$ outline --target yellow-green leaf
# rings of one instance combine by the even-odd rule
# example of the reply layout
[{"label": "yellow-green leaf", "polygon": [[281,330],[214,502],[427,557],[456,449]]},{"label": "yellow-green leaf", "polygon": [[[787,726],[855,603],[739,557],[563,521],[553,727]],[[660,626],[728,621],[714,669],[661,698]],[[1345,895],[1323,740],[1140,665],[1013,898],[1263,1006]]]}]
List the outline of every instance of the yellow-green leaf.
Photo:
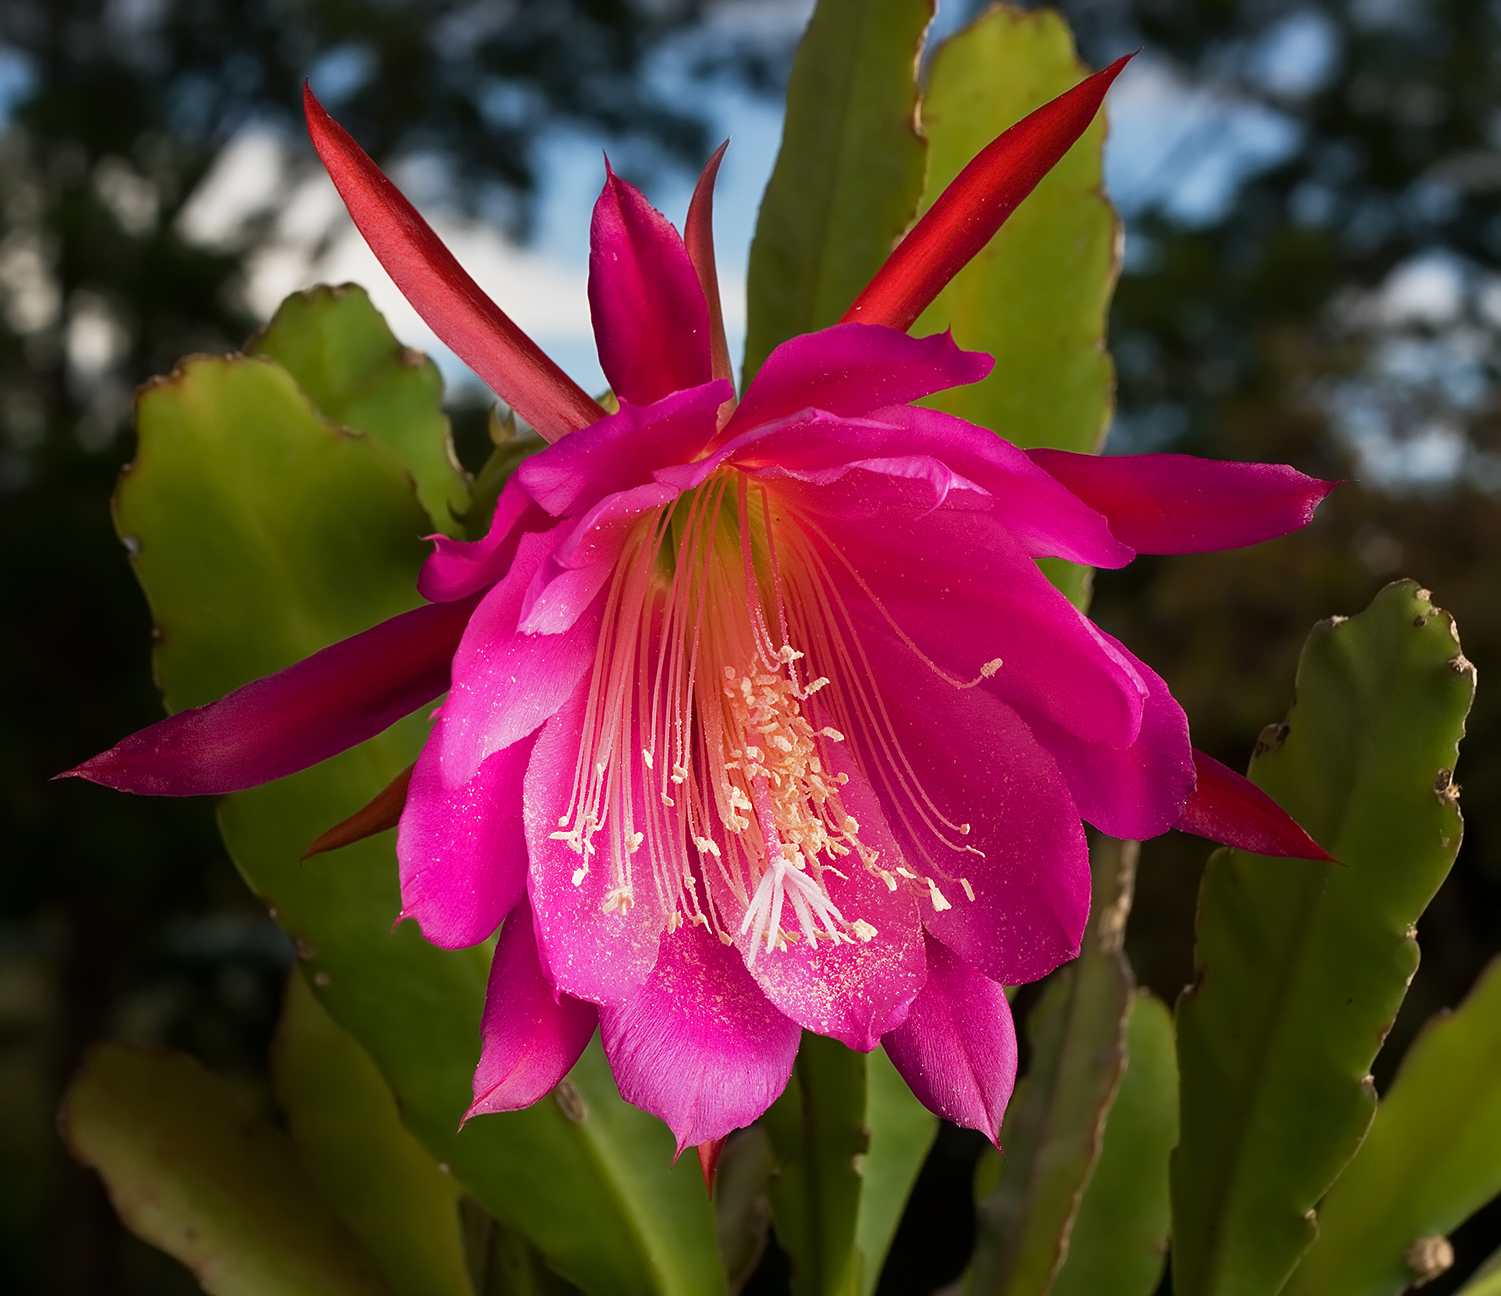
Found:
[{"label": "yellow-green leaf", "polygon": [[248,1101],[186,1054],[153,1054],[127,1045],[106,1044],[94,1047],[65,1097],[61,1117],[64,1135],[76,1157],[100,1172],[123,1222],[137,1235],[183,1262],[213,1296],[389,1296],[375,1263],[320,1194],[289,1139],[249,1105]]}]

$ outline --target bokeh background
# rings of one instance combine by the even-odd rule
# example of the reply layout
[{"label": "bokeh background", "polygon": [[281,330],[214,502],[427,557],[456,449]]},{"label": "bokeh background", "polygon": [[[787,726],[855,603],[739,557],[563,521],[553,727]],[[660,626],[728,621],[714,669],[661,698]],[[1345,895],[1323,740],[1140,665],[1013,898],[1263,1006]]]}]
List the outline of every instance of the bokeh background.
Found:
[{"label": "bokeh background", "polygon": [[[603,149],[677,221],[708,148],[731,135],[717,224],[731,333],[743,333],[743,271],[758,198],[780,137],[779,98],[808,0],[3,0],[0,30],[0,1291],[47,1294],[192,1292],[186,1272],[122,1233],[96,1180],[66,1159],[53,1125],[59,1093],[89,1041],[108,1036],[185,1048],[265,1100],[265,1055],[291,950],[227,862],[207,802],[134,799],[50,776],[161,716],[149,668],[151,621],[108,520],[110,487],[132,452],[132,389],[188,353],[234,350],[288,291],[321,279],[365,281],[405,342],[437,349],[354,236],[302,135],[296,109],[303,78],[419,202],[495,296],[588,387],[599,388],[584,299],[587,222]],[[1121,383],[1108,451],[1180,450],[1222,458],[1279,460],[1347,481],[1304,533],[1240,554],[1147,559],[1096,581],[1095,615],[1163,673],[1188,711],[1199,747],[1242,769],[1260,730],[1286,712],[1300,643],[1316,619],[1359,611],[1385,580],[1411,574],[1454,614],[1482,682],[1459,772],[1468,829],[1456,869],[1419,927],[1424,961],[1376,1073],[1383,1085],[1422,1020],[1459,1000],[1501,941],[1501,691],[1490,686],[1501,655],[1501,447],[1495,378],[1501,359],[1501,10],[1490,0],[1070,0],[1062,6],[1091,65],[1142,49],[1114,92],[1106,176],[1129,229],[1110,331]],[[959,1273],[971,1236],[968,1184],[979,1138],[947,1128],[925,1168],[880,1290],[926,1294]],[[1172,833],[1145,846],[1128,948],[1140,978],[1170,1002],[1191,976],[1193,904],[1207,846]],[[451,357],[443,357],[458,450],[471,469],[485,450],[486,395]],[[1449,1292],[1501,1237],[1494,1207],[1460,1230],[1457,1267],[1429,1291]],[[785,1292],[785,1265],[772,1248],[751,1290]],[[942,0],[935,34],[953,30],[973,12],[970,0]]]}]

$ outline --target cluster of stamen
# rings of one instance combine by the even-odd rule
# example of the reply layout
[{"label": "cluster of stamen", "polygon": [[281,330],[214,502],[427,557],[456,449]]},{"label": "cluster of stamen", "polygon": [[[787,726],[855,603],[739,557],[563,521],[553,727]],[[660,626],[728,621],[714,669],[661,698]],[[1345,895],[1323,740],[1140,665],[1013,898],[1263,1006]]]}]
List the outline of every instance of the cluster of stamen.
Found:
[{"label": "cluster of stamen", "polygon": [[758,828],[765,865],[739,928],[752,939],[748,956],[752,966],[763,941],[767,951],[784,948],[791,933],[782,929],[781,918],[789,899],[798,931],[814,947],[821,934],[837,943],[874,937],[876,930],[860,919],[848,924],[821,880],[824,872],[843,877],[833,862],[856,851],[870,865],[877,854],[858,840],[859,824],[842,806],[837,789],[848,782],[848,775],[827,770],[817,741],[844,742],[844,736],[829,725],[815,730],[802,711],[802,703],[830,682],[825,676],[800,687],[792,667],[804,654],[783,644],[771,669],[761,662],[748,671],[724,666],[724,695],[734,731],[743,735],[743,745],[727,752],[724,794],[732,809],[724,828],[737,835]]},{"label": "cluster of stamen", "polygon": [[[705,925],[727,943],[748,935],[747,962],[796,942],[867,942],[879,934],[870,923],[843,915],[827,886],[854,862],[894,891],[905,882],[939,910],[951,907],[934,877],[912,872],[900,855],[887,860],[860,838],[860,825],[840,800],[851,775],[831,767],[831,753],[853,723],[883,747],[911,816],[941,838],[967,835],[970,826],[946,821],[910,776],[878,694],[852,654],[844,616],[814,554],[796,553],[789,573],[778,562],[779,536],[765,492],[757,491],[762,526],[755,526],[746,480],[725,471],[660,514],[642,521],[622,557],[607,595],[572,796],[553,836],[580,857],[571,881],[581,886],[602,851],[609,875],[602,907],[608,912],[629,909],[647,875],[674,929],[685,921]],[[824,675],[803,684],[804,653],[791,643],[811,639],[818,659],[851,676],[851,691],[841,698]],[[859,751],[839,760],[863,771]]]}]

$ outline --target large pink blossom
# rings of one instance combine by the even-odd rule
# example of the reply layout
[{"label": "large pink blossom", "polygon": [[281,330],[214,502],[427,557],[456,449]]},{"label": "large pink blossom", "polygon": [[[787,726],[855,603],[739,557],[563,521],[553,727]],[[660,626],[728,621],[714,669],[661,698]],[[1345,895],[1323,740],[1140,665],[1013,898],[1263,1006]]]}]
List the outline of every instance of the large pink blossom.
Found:
[{"label": "large pink blossom", "polygon": [[996,1136],[1013,1081],[1017,1049],[1003,985],[1033,981],[1077,954],[1090,903],[1084,822],[1120,838],[1147,839],[1176,826],[1267,853],[1323,855],[1262,793],[1191,749],[1185,716],[1158,675],[1071,605],[1038,571],[1040,556],[1114,569],[1139,554],[1212,550],[1280,535],[1305,523],[1328,487],[1285,467],[1220,463],[1172,455],[1105,457],[1020,449],[993,433],[912,402],[987,374],[991,357],[903,331],[1090,120],[1110,75],[1103,73],[998,140],[935,206],[841,323],[779,346],[738,401],[730,379],[708,233],[713,162],[681,236],[633,187],[610,174],[594,213],[589,293],[602,365],[621,406],[607,418],[478,290],[397,192],[308,96],[312,135],[367,239],[433,327],[552,442],[506,483],[487,537],[471,544],[439,537],[419,583],[427,605],[127,740],[73,772],[125,790],[172,794],[224,792],[290,773],[359,741],[448,690],[406,789],[398,839],[403,910],[440,947],[473,946],[498,930],[472,1114],[521,1108],[548,1092],[572,1066],[597,1027],[623,1096],[667,1121],[682,1147],[709,1143],[754,1120],[785,1087],[804,1028],[868,1051],[882,1044],[915,1093],[938,1114]]}]

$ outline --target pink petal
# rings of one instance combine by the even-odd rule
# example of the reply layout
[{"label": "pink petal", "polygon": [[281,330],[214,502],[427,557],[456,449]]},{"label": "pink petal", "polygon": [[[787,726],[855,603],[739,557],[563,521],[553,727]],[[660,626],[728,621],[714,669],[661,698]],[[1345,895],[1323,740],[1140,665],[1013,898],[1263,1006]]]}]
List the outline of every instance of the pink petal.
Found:
[{"label": "pink petal", "polygon": [[617,177],[607,164],[607,180],[592,214],[589,300],[602,369],[618,397],[641,407],[679,391],[712,381],[710,315],[697,273],[676,230],[635,187]]},{"label": "pink petal", "polygon": [[1017,1065],[1017,1043],[1010,1008],[1002,987],[974,970],[940,942],[928,937],[926,946],[929,978],[914,1002],[904,1023],[882,1039],[886,1053],[921,1102],[936,1114],[959,1125],[981,1131],[995,1144],[1014,1085]]},{"label": "pink petal", "polygon": [[884,736],[871,725],[852,725],[848,743],[862,754],[891,829],[911,870],[934,878],[948,907],[940,909],[930,896],[918,902],[926,928],[989,978],[1003,984],[1020,984],[1037,979],[1077,954],[1090,907],[1087,846],[1077,810],[1058,767],[1012,708],[978,688],[960,691],[931,674],[895,636],[867,620],[860,637],[886,722]]},{"label": "pink petal", "polygon": [[[579,759],[579,745],[590,683],[585,681],[542,731],[527,772],[524,796],[524,816],[530,861],[529,886],[544,967],[557,989],[605,1006],[621,1005],[647,980],[658,958],[658,944],[675,909],[677,896],[663,896],[651,879],[654,867],[672,878],[681,878],[686,861],[647,860],[645,850],[630,858],[639,870],[633,904],[605,908],[612,885],[607,830],[595,838],[600,851],[575,885],[583,858],[554,836],[569,805]],[[636,821],[645,819],[638,804]]]},{"label": "pink petal", "polygon": [[1105,515],[1116,538],[1140,552],[1162,554],[1212,551],[1244,546],[1289,533],[1309,523],[1316,505],[1338,484],[1310,478],[1286,465],[1216,461],[1175,454],[1100,456],[1036,448],[1028,452],[1033,460],[1092,508]]},{"label": "pink petal", "polygon": [[1038,741],[1058,762],[1083,819],[1113,837],[1141,841],[1158,835],[1174,825],[1193,791],[1196,778],[1186,716],[1159,675],[1133,656],[1136,669],[1149,688],[1140,732],[1135,742],[1123,747],[1082,741],[1066,729],[1023,707],[1019,711]]},{"label": "pink petal", "polygon": [[1097,567],[1121,567],[1135,557],[1135,552],[1115,535],[1098,511],[1059,484],[1023,451],[999,435],[942,412],[909,405],[873,412],[872,417],[897,427],[909,450],[938,454],[955,470],[981,486],[995,498],[994,510],[1031,556],[1055,556]]},{"label": "pink petal", "polygon": [[603,1045],[622,1097],[667,1122],[677,1139],[678,1151],[720,1138],[756,1120],[784,1089],[797,1055],[801,1032],[798,1025],[772,1007],[745,968],[740,956],[705,928],[690,924],[663,938],[655,967],[646,983],[624,1004],[600,1011]]},{"label": "pink petal", "polygon": [[678,497],[678,491],[655,483],[610,495],[572,527],[538,569],[529,586],[520,613],[519,629],[525,634],[562,634],[581,616],[613,574],[626,542],[644,514],[655,513]]},{"label": "pink petal", "polygon": [[509,569],[522,536],[528,532],[546,530],[553,521],[530,497],[513,475],[501,491],[489,530],[484,538],[475,542],[458,541],[440,534],[429,537],[436,545],[419,574],[418,589],[424,598],[437,602],[457,600],[487,588],[503,577]]},{"label": "pink petal", "polygon": [[1046,580],[997,513],[947,508],[929,511],[930,500],[869,473],[853,473],[832,485],[816,488],[789,481],[776,483],[775,496],[821,531],[830,574],[848,608],[885,609],[872,623],[894,624],[935,664],[962,682],[980,679],[983,667],[993,667],[982,687],[1010,703],[1031,708],[1086,740],[1129,746],[1139,733],[1147,689],[1133,662]]},{"label": "pink petal", "polygon": [[[836,944],[821,939],[813,950],[801,939],[785,948],[767,951],[762,942],[749,971],[772,1004],[805,1029],[840,1040],[851,1048],[868,1052],[903,1019],[926,974],[918,907],[908,886],[892,891],[863,867],[841,861],[845,879],[828,870],[823,877],[829,895],[849,923],[862,919],[877,931],[870,941]],[[883,868],[902,856],[872,791],[841,749],[829,753],[831,766],[851,777],[840,793],[846,809],[859,822],[861,840],[881,854]],[[741,954],[749,959],[751,939],[738,931],[733,934]],[[720,895],[725,914],[735,917],[744,911]],[[795,920],[783,919],[783,928],[795,927]],[[710,883],[720,893],[711,870]]]},{"label": "pink petal", "polygon": [[[1041,470],[1021,450],[992,433],[946,414],[907,405],[878,410],[864,418],[845,418],[815,412],[751,430],[721,448],[721,461],[763,476],[788,476],[828,484],[856,467],[888,475],[913,475],[904,463],[941,464],[946,478],[983,489],[991,501],[969,505],[995,513],[1031,556],[1051,555],[1096,566],[1120,567],[1131,560],[1135,553],[1113,536],[1104,518]],[[658,473],[659,479],[679,480],[667,473]]]},{"label": "pink petal", "polygon": [[360,232],[405,297],[440,338],[508,404],[550,442],[601,417],[604,412],[497,307],[464,270],[423,219],[375,164],[327,113],[305,85],[305,115],[312,140]]},{"label": "pink petal", "polygon": [[84,778],[125,792],[178,796],[220,794],[252,787],[309,767],[371,737],[442,693],[449,686],[450,664],[477,600],[422,606],[331,646],[282,671],[239,688],[217,702],[178,713],[123,740],[113,748],[58,776]]},{"label": "pink petal", "polygon": [[546,979],[538,959],[530,907],[523,899],[506,919],[492,962],[482,1023],[482,1052],[473,1083],[474,1102],[464,1117],[523,1109],[549,1093],[576,1063],[593,1033],[598,1019],[595,1006],[556,992]]},{"label": "pink petal", "polygon": [[439,770],[440,736],[442,717],[416,763],[399,826],[397,844],[403,907],[401,917],[416,919],[426,940],[443,948],[463,948],[486,940],[526,893],[527,859],[522,820],[522,783],[534,742],[526,738],[488,757],[471,780],[452,789],[445,785]]},{"label": "pink petal", "polygon": [[1174,827],[1249,852],[1269,856],[1337,862],[1261,788],[1196,749],[1192,755],[1197,774],[1197,786]]},{"label": "pink petal", "polygon": [[651,482],[655,468],[693,461],[714,437],[717,411],[721,403],[734,394],[732,385],[721,379],[703,386],[675,393],[653,405],[642,408],[625,402],[618,413],[523,463],[515,475],[528,494],[555,516],[575,515],[588,509],[607,495]]},{"label": "pink petal", "polygon": [[983,379],[993,367],[993,359],[984,353],[962,351],[947,332],[916,340],[897,330],[860,324],[843,324],[794,338],[776,348],[760,369],[726,427],[726,438],[759,425],[812,408],[847,417],[856,417],[882,407],[904,405],[927,394]]},{"label": "pink petal", "polygon": [[517,628],[528,586],[566,528],[566,523],[549,532],[528,534],[522,540],[510,570],[481,600],[453,657],[452,688],[445,704],[440,743],[443,779],[451,787],[471,780],[486,758],[532,732],[557,711],[592,664],[597,636],[598,608],[578,618],[563,634],[528,635]]},{"label": "pink petal", "polygon": [[714,188],[719,168],[730,142],[725,141],[709,159],[697,184],[685,222],[684,242],[709,310],[712,372],[716,379],[734,380],[725,333],[712,234]]},{"label": "pink petal", "polygon": [[1108,88],[1128,60],[1129,54],[1040,108],[1004,132],[971,161],[897,247],[844,316],[844,320],[883,324],[905,331],[950,280],[988,243],[1004,221],[1084,132],[1096,114]]}]

